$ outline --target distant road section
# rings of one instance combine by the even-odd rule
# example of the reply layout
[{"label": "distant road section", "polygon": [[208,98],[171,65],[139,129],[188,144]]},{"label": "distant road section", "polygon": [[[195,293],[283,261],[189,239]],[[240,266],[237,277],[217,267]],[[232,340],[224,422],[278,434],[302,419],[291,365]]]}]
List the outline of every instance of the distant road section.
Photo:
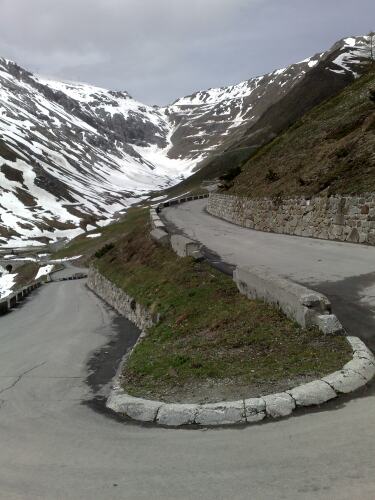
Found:
[{"label": "distant road section", "polygon": [[162,216],[187,235],[199,241],[208,249],[217,254],[218,259],[233,265],[243,265],[260,266],[326,294],[330,299],[339,318],[349,332],[364,339],[371,349],[375,350],[375,247],[262,232],[243,228],[209,215],[205,210],[207,200],[199,200],[163,209]]}]

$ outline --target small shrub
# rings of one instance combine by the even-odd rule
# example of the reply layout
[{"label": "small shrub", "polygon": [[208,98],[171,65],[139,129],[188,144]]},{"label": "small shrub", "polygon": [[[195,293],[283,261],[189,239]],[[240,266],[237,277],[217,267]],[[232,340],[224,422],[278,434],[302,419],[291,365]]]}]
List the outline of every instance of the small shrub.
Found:
[{"label": "small shrub", "polygon": [[284,192],[282,191],[278,191],[280,192],[274,193],[276,194],[272,196],[272,200],[275,207],[276,208],[280,207],[283,202],[284,194]]},{"label": "small shrub", "polygon": [[239,175],[242,171],[241,167],[237,166],[235,167],[233,167],[220,177],[219,178],[220,180],[228,182],[232,181],[235,178]]},{"label": "small shrub", "polygon": [[266,175],[265,179],[270,183],[272,183],[280,179],[280,176],[271,168],[270,167]]},{"label": "small shrub", "polygon": [[112,243],[110,243],[105,245],[94,254],[95,257],[99,259],[100,258],[107,254],[109,251],[113,249],[115,245]]},{"label": "small shrub", "polygon": [[344,158],[349,155],[350,152],[348,148],[344,146],[337,150],[336,153],[335,152],[337,158]]}]

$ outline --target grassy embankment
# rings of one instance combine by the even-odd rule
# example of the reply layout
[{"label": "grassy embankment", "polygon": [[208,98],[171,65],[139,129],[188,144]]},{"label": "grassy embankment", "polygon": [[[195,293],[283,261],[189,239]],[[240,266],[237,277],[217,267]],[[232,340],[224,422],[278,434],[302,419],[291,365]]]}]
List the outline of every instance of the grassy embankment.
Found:
[{"label": "grassy embankment", "polygon": [[34,262],[27,262],[13,271],[17,274],[15,281],[15,285],[12,289],[16,290],[25,286],[34,281],[36,275],[39,269],[40,265]]},{"label": "grassy embankment", "polygon": [[[26,263],[18,267],[12,271],[17,274],[13,288],[14,291],[26,286],[35,281],[36,276],[40,267],[43,267],[43,264],[38,263],[34,262],[26,262]],[[58,270],[59,265],[55,265],[53,270]],[[45,275],[42,280],[47,278]]]},{"label": "grassy embankment", "polygon": [[284,133],[258,151],[243,167],[242,173],[235,179],[234,184],[228,193],[256,198],[266,196],[286,197],[303,195],[310,196],[324,193],[331,194],[339,193],[354,194],[375,191],[375,102],[370,99],[370,90],[375,88],[375,71],[371,70],[336,96],[324,102],[306,114]]},{"label": "grassy embankment", "polygon": [[[124,388],[133,395],[172,400],[198,401],[246,396],[286,389],[298,383],[326,374],[339,368],[349,359],[350,351],[343,337],[325,337],[316,330],[304,331],[275,308],[258,301],[252,301],[239,294],[232,280],[204,263],[197,263],[189,258],[179,259],[170,249],[157,246],[148,236],[148,211],[134,208],[123,221],[105,228],[101,239],[85,241],[80,237],[59,255],[63,256],[86,252],[86,259],[91,260],[101,273],[140,302],[161,315],[161,321],[149,330],[147,336],[135,349],[124,372]],[[93,253],[110,242],[112,246],[99,258],[93,258]]]}]

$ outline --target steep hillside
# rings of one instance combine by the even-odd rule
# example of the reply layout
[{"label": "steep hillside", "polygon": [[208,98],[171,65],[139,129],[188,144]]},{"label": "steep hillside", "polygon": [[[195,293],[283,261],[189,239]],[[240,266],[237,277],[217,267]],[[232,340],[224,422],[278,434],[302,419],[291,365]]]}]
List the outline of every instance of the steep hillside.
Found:
[{"label": "steep hillside", "polygon": [[136,102],[125,93],[113,92],[86,85],[58,83],[40,79],[20,68],[12,62],[0,60],[0,216],[0,237],[14,236],[14,241],[18,243],[22,239],[52,238],[75,235],[89,224],[104,223],[117,211],[122,210],[154,188],[161,188],[177,180],[181,172],[190,170],[188,162],[168,159],[166,155],[161,154],[156,164],[138,152],[137,148],[162,151],[168,150],[169,124],[162,111]]},{"label": "steep hillside", "polygon": [[[302,73],[285,94],[280,94],[278,99],[273,100],[268,98],[263,102],[263,95],[259,99],[259,105],[266,105],[254,120],[245,120],[230,136],[226,137],[214,153],[203,161],[200,165],[200,170],[181,183],[182,189],[197,185],[204,180],[216,178],[231,169],[242,166],[260,147],[266,144],[291,125],[306,112],[326,99],[337,94],[363,72],[363,61],[366,54],[366,37],[345,38],[338,42],[328,51],[317,55],[303,62],[308,65],[301,69]],[[284,88],[283,73],[290,73],[296,65],[293,65],[287,69],[276,71],[279,87]]]},{"label": "steep hillside", "polygon": [[328,51],[286,68],[228,87],[204,91],[179,99],[168,107],[146,106],[134,100],[125,92],[115,92],[84,84],[57,82],[38,77],[7,60],[0,58],[0,245],[21,245],[36,242],[54,241],[60,237],[72,237],[87,229],[107,224],[115,215],[153,192],[175,185],[198,170],[191,180],[196,183],[226,169],[231,163],[246,160],[258,147],[271,139],[313,105],[336,93],[355,79],[359,72],[363,38],[344,39]]},{"label": "steep hillside", "polygon": [[304,116],[283,134],[257,152],[255,156],[244,165],[242,173],[236,178],[230,193],[254,197],[270,196],[315,195],[323,192],[356,194],[375,190],[375,102],[371,95],[371,90],[375,90],[375,70],[371,71],[349,86],[338,95],[316,107]]}]

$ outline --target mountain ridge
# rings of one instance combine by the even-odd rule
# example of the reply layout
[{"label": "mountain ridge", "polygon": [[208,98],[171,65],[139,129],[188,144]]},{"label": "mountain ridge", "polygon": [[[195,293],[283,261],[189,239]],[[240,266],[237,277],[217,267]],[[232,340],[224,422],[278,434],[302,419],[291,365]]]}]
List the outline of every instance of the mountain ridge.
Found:
[{"label": "mountain ridge", "polygon": [[[280,102],[301,85],[307,75],[333,54],[332,49],[290,66],[226,87],[213,88],[186,96],[165,107],[149,106],[136,101],[125,91],[113,91],[87,84],[59,82],[34,75],[11,61],[0,58],[0,245],[53,241],[60,237],[72,237],[81,232],[108,223],[114,216],[132,204],[145,198],[149,192],[164,189],[190,176],[214,156],[233,146],[257,124],[272,106]],[[345,85],[357,77],[356,68],[362,37],[342,39],[334,50],[337,63],[330,61],[334,66],[329,70],[338,86]]]}]

